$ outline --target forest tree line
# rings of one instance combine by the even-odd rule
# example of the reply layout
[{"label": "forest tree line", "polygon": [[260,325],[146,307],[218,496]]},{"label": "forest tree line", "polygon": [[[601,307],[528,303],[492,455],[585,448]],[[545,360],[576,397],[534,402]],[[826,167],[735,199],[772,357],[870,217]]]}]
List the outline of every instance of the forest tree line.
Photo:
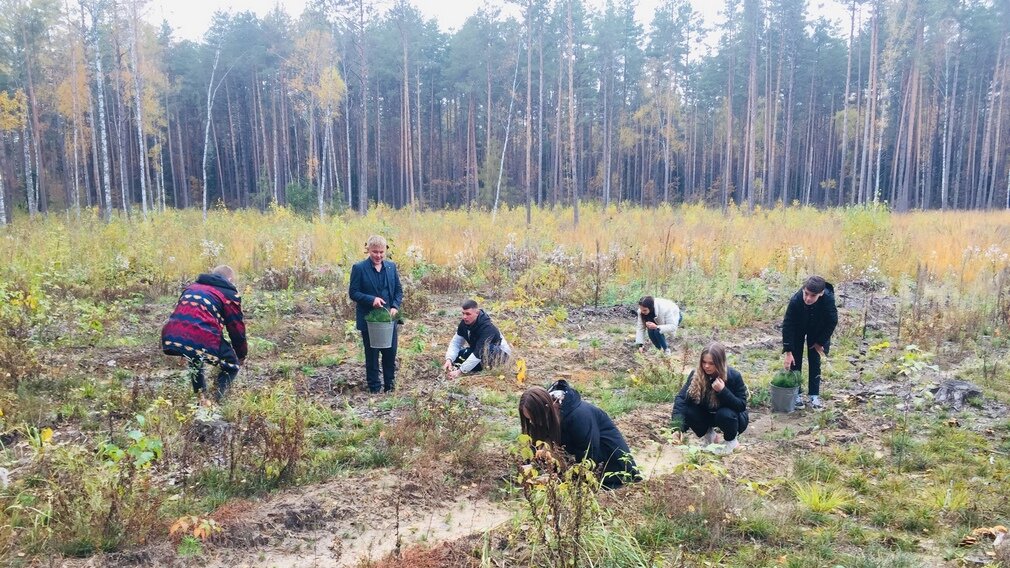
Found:
[{"label": "forest tree line", "polygon": [[839,0],[848,15],[842,30],[809,15],[807,0],[727,0],[719,28],[706,27],[687,0],[664,0],[646,27],[634,20],[634,0],[607,0],[601,7],[578,0],[513,0],[520,17],[505,17],[501,8],[482,7],[457,30],[444,32],[407,1],[318,0],[296,19],[278,8],[265,16],[218,13],[201,42],[175,39],[171,27],[147,24],[144,0],[4,0],[0,24],[0,223],[8,223],[15,212],[79,214],[82,208],[144,216],[167,207],[267,207],[273,202],[322,215],[348,207],[363,211],[376,202],[401,207],[573,206],[576,223],[580,201],[644,204],[691,202],[750,207],[795,203],[825,206],[886,202],[897,211],[936,208],[982,209],[1010,207],[1010,2],[973,0]]}]

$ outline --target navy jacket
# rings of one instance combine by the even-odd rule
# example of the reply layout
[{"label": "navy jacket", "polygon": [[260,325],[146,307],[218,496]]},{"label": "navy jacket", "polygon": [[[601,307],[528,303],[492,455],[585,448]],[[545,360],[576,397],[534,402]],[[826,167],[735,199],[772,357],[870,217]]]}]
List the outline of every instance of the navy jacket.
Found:
[{"label": "navy jacket", "polygon": [[[381,272],[375,272],[370,259],[366,258],[352,266],[349,288],[349,298],[356,303],[356,328],[363,331],[367,329],[365,318],[373,308],[372,303],[376,297],[381,297],[386,301],[385,308],[390,309],[395,308],[399,310],[402,304],[403,292],[395,262],[384,260]],[[380,291],[380,287],[384,282],[386,290],[385,295]]]},{"label": "navy jacket", "polygon": [[791,297],[787,307],[782,326],[783,353],[788,352],[801,353],[805,337],[807,345],[820,344],[827,351],[830,346],[830,340],[838,322],[838,317],[833,285],[828,282],[824,294],[812,305],[806,305],[803,299],[803,292],[802,288]]},{"label": "navy jacket", "polygon": [[695,380],[695,374],[693,370],[675,399],[672,414],[672,418],[675,424],[682,421],[686,408],[699,408],[705,411],[713,412],[724,407],[737,412],[738,416],[739,431],[743,433],[749,422],[749,416],[747,410],[748,391],[740,373],[730,366],[727,370],[727,378],[725,388],[716,394],[718,402],[718,408],[710,408],[705,396],[699,403],[695,403],[687,394],[692,381]]},{"label": "navy jacket", "polygon": [[[587,457],[603,468],[604,472],[627,472],[634,481],[642,479],[631,455],[629,446],[609,416],[602,410],[592,404],[582,401],[580,394],[565,381],[561,380],[551,386],[550,391],[563,391],[564,395],[561,405],[561,444],[565,450],[579,460]],[[603,478],[603,485],[611,489],[623,484],[622,476],[612,476]]]}]

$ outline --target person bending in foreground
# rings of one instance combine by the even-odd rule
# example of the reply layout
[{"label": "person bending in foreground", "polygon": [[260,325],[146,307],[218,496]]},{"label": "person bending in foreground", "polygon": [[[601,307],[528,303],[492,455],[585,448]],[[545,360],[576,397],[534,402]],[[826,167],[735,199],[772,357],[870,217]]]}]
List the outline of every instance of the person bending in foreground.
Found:
[{"label": "person bending in foreground", "polygon": [[593,404],[583,401],[580,394],[565,381],[556,381],[548,390],[538,386],[532,387],[521,396],[519,407],[522,431],[535,441],[541,441],[560,446],[577,460],[590,459],[603,471],[602,486],[609,489],[617,488],[627,481],[640,481],[641,476],[632,456],[628,444],[609,416]]}]

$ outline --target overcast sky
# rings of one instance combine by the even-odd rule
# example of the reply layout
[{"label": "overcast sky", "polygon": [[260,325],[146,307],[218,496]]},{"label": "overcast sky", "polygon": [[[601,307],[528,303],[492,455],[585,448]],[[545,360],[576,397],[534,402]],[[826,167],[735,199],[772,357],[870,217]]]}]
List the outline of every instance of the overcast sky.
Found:
[{"label": "overcast sky", "polygon": [[[175,30],[175,38],[199,41],[208,28],[213,14],[217,10],[232,11],[250,10],[262,17],[276,5],[282,6],[287,13],[296,18],[301,15],[307,0],[152,0],[147,7],[147,19],[158,26],[164,18]],[[435,18],[444,31],[456,29],[485,2],[474,0],[412,0],[426,18]],[[813,0],[810,7],[810,14],[817,16],[822,15],[839,23],[846,17],[846,10],[838,0]],[[724,3],[717,0],[691,0],[694,7],[703,17],[709,26],[721,21],[719,14]],[[636,17],[646,27],[652,18],[652,13],[661,0],[638,0]],[[510,6],[517,17],[521,11],[515,3]],[[602,5],[603,0],[586,0],[591,4]]]}]

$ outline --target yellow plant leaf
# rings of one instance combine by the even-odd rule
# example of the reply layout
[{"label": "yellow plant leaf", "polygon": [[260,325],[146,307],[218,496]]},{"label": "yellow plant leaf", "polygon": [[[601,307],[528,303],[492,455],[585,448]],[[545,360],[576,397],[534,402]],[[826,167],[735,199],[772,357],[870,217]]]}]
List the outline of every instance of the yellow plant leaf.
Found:
[{"label": "yellow plant leaf", "polygon": [[176,520],[170,527],[169,531],[170,535],[174,535],[178,533],[187,532],[191,525],[191,517],[187,516],[183,516]]},{"label": "yellow plant leaf", "polygon": [[527,368],[525,360],[520,358],[516,362],[516,367],[517,371],[516,380],[517,384],[521,385],[525,382],[527,374]]},{"label": "yellow plant leaf", "polygon": [[47,427],[43,429],[40,433],[40,439],[43,444],[50,442],[53,436],[53,430]]}]

